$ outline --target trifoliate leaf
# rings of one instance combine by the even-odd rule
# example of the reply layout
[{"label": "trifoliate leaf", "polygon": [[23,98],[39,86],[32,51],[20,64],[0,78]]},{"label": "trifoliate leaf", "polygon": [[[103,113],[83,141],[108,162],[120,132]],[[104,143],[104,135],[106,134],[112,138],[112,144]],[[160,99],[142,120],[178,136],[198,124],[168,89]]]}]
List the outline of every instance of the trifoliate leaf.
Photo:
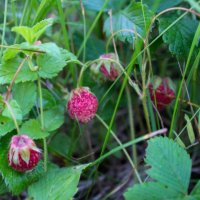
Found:
[{"label": "trifoliate leaf", "polygon": [[33,139],[41,139],[46,137],[50,134],[46,131],[43,131],[41,127],[41,125],[39,121],[40,120],[35,119],[31,119],[22,124],[22,126],[20,130],[21,135],[22,134],[25,134],[32,138]]},{"label": "trifoliate leaf", "polygon": [[12,91],[13,99],[15,99],[16,100],[22,111],[22,114],[25,115],[31,110],[34,105],[36,101],[37,94],[36,90],[37,91],[36,85],[32,82],[27,82],[25,83],[19,83],[13,86],[13,93]]},{"label": "trifoliate leaf", "polygon": [[146,152],[146,158],[145,160],[147,164],[151,166],[151,167],[147,172],[150,177],[170,188],[174,190],[183,194],[187,194],[190,179],[191,171],[191,160],[189,156],[186,151],[175,142],[174,141],[167,138],[158,137],[153,139],[152,139],[148,142],[148,146]]},{"label": "trifoliate leaf", "polygon": [[43,178],[42,178],[37,182],[33,184],[29,187],[28,192],[29,196],[35,199],[36,200],[64,200],[71,200],[77,191],[77,187],[80,177],[82,170],[86,167],[84,166],[78,166],[76,167],[67,168],[55,169],[50,169]]},{"label": "trifoliate leaf", "polygon": [[[169,45],[169,48],[170,52],[178,57],[187,58],[193,39],[198,25],[198,21],[194,20],[188,16],[186,16],[181,19],[174,25],[168,30],[163,34],[163,39],[165,43]],[[171,14],[166,14],[159,18],[159,32],[161,33],[173,23],[179,16],[175,14],[169,13]]]},{"label": "trifoliate leaf", "polygon": [[[112,21],[113,31],[114,33],[120,31],[116,36],[119,40],[123,41],[127,40],[128,42],[133,43],[135,35],[134,31],[141,35],[142,36],[144,36],[146,31],[145,31],[148,27],[150,23],[153,13],[149,10],[147,6],[142,4],[139,2],[133,2],[127,7],[123,10],[117,13],[112,16]],[[111,36],[110,27],[110,18],[109,18],[105,21],[104,28],[104,33],[105,31],[107,37]],[[144,12],[144,18],[143,15],[143,10]]]},{"label": "trifoliate leaf", "polygon": [[14,194],[18,194],[20,193],[27,188],[27,186],[39,179],[42,175],[44,173],[43,166],[42,162],[39,163],[36,168],[35,168],[31,171],[24,173],[17,172],[12,169],[9,165],[8,160],[8,151],[9,145],[11,138],[9,135],[7,135],[2,138],[1,137],[0,144],[1,147],[0,156],[1,163],[0,168],[0,173],[1,173],[6,184],[9,190]]}]

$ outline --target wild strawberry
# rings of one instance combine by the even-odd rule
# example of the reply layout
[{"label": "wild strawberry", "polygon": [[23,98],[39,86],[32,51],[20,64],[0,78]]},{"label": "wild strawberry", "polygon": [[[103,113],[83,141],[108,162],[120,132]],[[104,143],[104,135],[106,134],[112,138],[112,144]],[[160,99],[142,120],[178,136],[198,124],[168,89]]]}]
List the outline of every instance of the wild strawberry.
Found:
[{"label": "wild strawberry", "polygon": [[31,170],[36,166],[39,161],[41,156],[41,152],[40,149],[38,149],[34,141],[26,135],[17,135],[12,137],[11,141],[8,155],[9,165],[15,170],[20,172],[24,172],[30,170]]},{"label": "wild strawberry", "polygon": [[155,104],[156,105],[158,110],[160,111],[162,110],[168,105],[175,99],[175,91],[174,86],[172,82],[169,78],[162,78],[162,79],[159,77],[154,77],[152,82],[150,83],[148,87],[149,87],[150,95],[151,99]]},{"label": "wild strawberry", "polygon": [[117,64],[112,62],[113,61],[105,60],[108,59],[116,60],[116,55],[113,53],[107,53],[109,54],[104,54],[100,56],[101,61],[102,63],[100,67],[100,71],[105,77],[111,81],[113,81],[119,76],[120,72],[120,70]]},{"label": "wild strawberry", "polygon": [[72,91],[70,94],[69,100],[67,106],[70,117],[75,120],[76,118],[79,122],[83,123],[86,123],[90,121],[95,115],[98,107],[98,101],[95,95],[89,91],[89,88],[83,87],[79,88],[78,88]]}]

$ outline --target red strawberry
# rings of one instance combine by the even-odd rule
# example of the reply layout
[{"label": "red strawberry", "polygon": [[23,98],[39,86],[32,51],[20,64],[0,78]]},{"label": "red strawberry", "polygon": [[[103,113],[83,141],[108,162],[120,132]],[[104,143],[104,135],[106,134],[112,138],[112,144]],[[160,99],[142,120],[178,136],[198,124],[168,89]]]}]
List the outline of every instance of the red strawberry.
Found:
[{"label": "red strawberry", "polygon": [[100,72],[108,79],[112,81],[113,81],[119,76],[120,72],[120,71],[117,64],[112,62],[108,60],[106,60],[107,59],[117,60],[116,59],[116,57],[114,53],[107,53],[109,54],[104,54],[100,56],[100,59],[105,59],[105,60],[105,61],[101,61],[102,63],[100,67]]},{"label": "red strawberry", "polygon": [[79,122],[83,123],[86,123],[90,121],[95,115],[98,107],[98,101],[95,95],[88,90],[90,89],[83,87],[79,88],[78,88],[72,91],[70,94],[69,100],[67,106],[70,117],[75,120],[76,118]]},{"label": "red strawberry", "polygon": [[20,172],[24,172],[30,170],[31,170],[36,166],[40,159],[41,155],[41,151],[37,147],[33,140],[26,135],[15,135],[17,136],[13,136],[11,140],[10,147],[8,155],[9,165],[15,170]]},{"label": "red strawberry", "polygon": [[150,83],[148,87],[149,87],[150,95],[151,99],[155,104],[156,105],[158,110],[160,111],[162,110],[168,105],[175,99],[175,89],[174,89],[172,81],[168,78],[164,78],[162,79],[158,77],[154,77],[153,81]]}]

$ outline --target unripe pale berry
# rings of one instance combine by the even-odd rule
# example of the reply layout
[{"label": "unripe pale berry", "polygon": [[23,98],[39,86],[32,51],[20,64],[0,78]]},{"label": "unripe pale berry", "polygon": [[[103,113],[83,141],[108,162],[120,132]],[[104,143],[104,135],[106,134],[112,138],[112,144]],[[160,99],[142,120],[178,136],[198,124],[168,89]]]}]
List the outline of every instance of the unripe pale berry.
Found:
[{"label": "unripe pale berry", "polygon": [[166,78],[154,77],[152,82],[148,85],[151,99],[155,104],[156,105],[158,110],[160,111],[162,110],[172,102],[175,98],[175,91],[174,86],[172,82],[169,78]]},{"label": "unripe pale berry", "polygon": [[98,105],[98,101],[96,97],[93,93],[91,93],[89,89],[85,87],[81,87],[71,91],[69,99],[67,106],[68,112],[71,118],[75,120],[77,120],[82,123],[86,123],[90,121],[95,115],[97,111]]},{"label": "unripe pale berry", "polygon": [[38,149],[35,143],[31,138],[26,135],[16,135],[12,137],[11,141],[8,155],[9,165],[15,170],[20,172],[24,172],[30,170],[32,170],[38,163],[41,157],[41,152],[39,148]]},{"label": "unripe pale berry", "polygon": [[117,64],[112,62],[108,60],[106,60],[107,59],[117,60],[116,59],[116,57],[114,53],[107,53],[109,54],[104,54],[100,56],[100,59],[105,59],[102,63],[100,67],[100,71],[105,77],[111,81],[113,81],[119,76],[120,72],[120,71]]}]

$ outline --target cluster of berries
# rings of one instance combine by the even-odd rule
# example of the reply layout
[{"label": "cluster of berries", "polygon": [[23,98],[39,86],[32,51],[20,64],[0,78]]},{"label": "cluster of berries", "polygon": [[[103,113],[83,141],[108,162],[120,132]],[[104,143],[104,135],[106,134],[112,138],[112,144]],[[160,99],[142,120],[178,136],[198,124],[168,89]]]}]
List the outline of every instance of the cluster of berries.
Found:
[{"label": "cluster of berries", "polygon": [[[38,163],[41,157],[41,150],[37,147],[35,143],[31,138],[26,135],[16,135],[12,137],[8,154],[9,165],[15,170],[21,172],[25,172],[33,169]],[[84,87],[80,87],[71,91],[68,102],[67,107],[68,112],[71,118],[81,123],[88,123],[95,115],[97,111],[98,106],[98,102],[97,98],[94,94],[90,92],[89,88]],[[99,70],[106,78],[113,81],[118,77],[119,71],[116,67],[112,62],[105,60],[109,58],[114,59],[114,54],[109,54],[101,55],[100,59],[102,60]],[[110,65],[107,64],[110,63]]]},{"label": "cluster of berries", "polygon": [[[8,155],[9,165],[15,170],[20,172],[24,172],[32,169],[36,166],[39,161],[41,157],[41,150],[36,147],[36,145],[32,139],[25,135],[19,135],[17,136],[13,136],[12,138]],[[67,109],[70,117],[74,120],[76,120],[81,123],[88,123],[92,119],[93,119],[97,111],[98,106],[98,102],[97,98],[94,94],[90,92],[89,88],[84,87],[80,87],[71,91],[67,105]],[[149,88],[150,95],[152,102],[156,105],[158,110],[163,110],[166,106],[170,104],[175,97],[175,93],[172,84],[171,80],[168,78],[164,78],[162,79],[158,77],[154,77],[148,88]],[[120,71],[115,63],[107,59],[116,59],[113,53],[105,54],[100,57],[100,65],[97,64],[96,67],[102,75],[109,80],[113,81],[120,75]]]}]

